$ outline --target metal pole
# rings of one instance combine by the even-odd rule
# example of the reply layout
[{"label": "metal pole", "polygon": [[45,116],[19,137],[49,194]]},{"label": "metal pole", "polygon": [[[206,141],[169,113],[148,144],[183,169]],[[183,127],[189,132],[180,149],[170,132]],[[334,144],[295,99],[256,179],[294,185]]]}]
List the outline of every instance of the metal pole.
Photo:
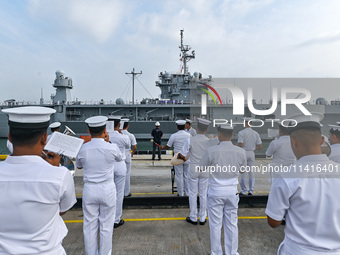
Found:
[{"label": "metal pole", "polygon": [[140,73],[136,73],[134,67],[131,73],[126,73],[128,76],[129,74],[132,75],[132,104],[136,103],[134,101],[134,84],[135,76],[140,75],[142,74],[142,70]]}]

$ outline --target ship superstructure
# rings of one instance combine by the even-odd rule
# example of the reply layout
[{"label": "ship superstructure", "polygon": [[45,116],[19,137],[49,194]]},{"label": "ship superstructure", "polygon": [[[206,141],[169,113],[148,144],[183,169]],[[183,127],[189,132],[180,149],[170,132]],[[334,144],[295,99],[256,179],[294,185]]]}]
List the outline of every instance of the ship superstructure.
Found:
[{"label": "ship superstructure", "polygon": [[[52,102],[43,104],[43,106],[55,108],[57,112],[52,116],[51,121],[59,121],[64,125],[69,127],[79,135],[87,134],[87,127],[84,121],[87,118],[96,115],[119,115],[130,119],[130,131],[135,134],[137,139],[150,139],[150,133],[154,126],[155,121],[161,122],[161,127],[166,139],[173,133],[177,131],[173,121],[180,119],[184,119],[189,118],[194,121],[201,116],[201,102],[202,94],[208,94],[208,88],[214,88],[214,81],[212,76],[204,77],[199,72],[189,73],[188,61],[195,59],[195,51],[190,46],[183,43],[183,30],[180,31],[181,38],[179,47],[182,67],[178,73],[160,72],[155,85],[160,88],[161,93],[160,98],[145,98],[138,103],[134,102],[126,103],[123,99],[119,98],[114,101],[108,102],[101,100],[90,102],[73,101],[71,93],[73,88],[72,79],[66,76],[64,72],[60,70],[56,71],[56,77],[52,86],[57,89],[55,94],[51,96]],[[236,121],[240,121],[243,116],[234,115],[232,102],[222,98],[221,104],[217,104],[210,100],[207,101],[207,112],[205,117],[209,119],[226,119]],[[333,100],[330,105],[324,100],[319,99],[312,105],[306,105],[307,109],[325,114],[325,123],[334,123],[340,120],[340,100]],[[8,131],[7,116],[0,112],[0,137],[7,137]],[[21,106],[22,105],[28,105],[11,99],[2,104],[2,108]],[[257,129],[263,139],[268,139],[267,131],[269,127],[267,123],[262,127]],[[272,103],[256,103],[256,109],[269,109]],[[255,118],[259,116],[253,116],[245,101],[244,108],[244,115]],[[273,118],[284,118],[280,114],[279,109],[269,117]],[[217,131],[211,126],[209,132],[213,133]],[[323,132],[327,134],[327,125],[324,125]],[[236,126],[236,134],[242,127]]]}]

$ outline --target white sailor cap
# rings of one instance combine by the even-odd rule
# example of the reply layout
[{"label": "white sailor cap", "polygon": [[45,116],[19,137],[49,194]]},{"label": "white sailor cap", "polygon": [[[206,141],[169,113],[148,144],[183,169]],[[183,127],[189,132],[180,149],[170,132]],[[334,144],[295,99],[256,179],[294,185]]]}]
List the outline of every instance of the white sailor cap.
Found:
[{"label": "white sailor cap", "polygon": [[175,123],[178,125],[185,125],[186,121],[184,120],[177,120]]},{"label": "white sailor cap", "polygon": [[53,129],[57,128],[61,126],[61,123],[59,122],[54,122],[50,124],[49,127],[49,128]]},{"label": "white sailor cap", "polygon": [[208,126],[208,125],[212,122],[206,119],[201,118],[197,118],[198,123],[204,125]]},{"label": "white sailor cap", "polygon": [[87,123],[89,127],[101,127],[106,125],[108,118],[105,116],[95,116],[91,117],[85,120],[86,124]]},{"label": "white sailor cap", "polygon": [[121,121],[125,123],[130,121],[129,120],[128,118],[127,118],[122,118]]},{"label": "white sailor cap", "polygon": [[107,118],[108,116],[108,120],[121,120],[121,116],[115,115],[108,115]]},{"label": "white sailor cap", "polygon": [[340,122],[336,122],[337,125],[329,125],[330,129],[330,133],[339,132],[340,132]]},{"label": "white sailor cap", "polygon": [[56,112],[56,110],[51,108],[46,107],[30,106],[25,107],[19,107],[7,109],[1,111],[7,114],[9,119],[8,123],[10,127],[27,129],[32,128],[47,128],[49,125],[50,115]]},{"label": "white sailor cap", "polygon": [[186,121],[186,123],[192,124],[192,121],[189,119],[184,120]]},{"label": "white sailor cap", "polygon": [[220,125],[217,125],[217,130],[220,131],[232,131],[234,129],[232,125],[224,124]]},{"label": "white sailor cap", "polygon": [[155,126],[160,126],[160,124],[161,123],[157,122],[156,121]]},{"label": "white sailor cap", "polygon": [[[319,122],[324,119],[324,115],[320,113],[314,112],[312,112],[311,115],[305,115],[303,114],[295,115],[289,118],[290,119],[294,120],[298,123],[292,122],[289,124],[293,127],[288,127],[288,131],[291,133],[294,131],[301,129],[310,129],[312,128],[317,129],[321,129],[322,124]],[[292,126],[296,124],[296,126],[294,127]]]}]

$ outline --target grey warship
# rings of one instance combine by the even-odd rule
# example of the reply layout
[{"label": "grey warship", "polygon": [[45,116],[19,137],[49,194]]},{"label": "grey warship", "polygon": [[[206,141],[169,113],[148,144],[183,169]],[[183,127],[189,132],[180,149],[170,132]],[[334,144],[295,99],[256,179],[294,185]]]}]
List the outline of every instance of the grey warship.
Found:
[{"label": "grey warship", "polygon": [[[55,94],[51,95],[52,103],[46,104],[41,100],[40,105],[53,108],[57,111],[52,117],[51,122],[56,121],[62,122],[62,126],[68,125],[77,135],[88,135],[87,131],[87,127],[84,121],[87,118],[96,115],[120,115],[126,118],[130,119],[130,132],[135,134],[137,140],[145,140],[150,139],[150,133],[154,126],[155,121],[159,121],[164,134],[164,138],[168,139],[171,134],[177,131],[173,121],[180,119],[193,119],[195,127],[195,121],[198,117],[202,117],[201,104],[202,95],[211,95],[207,88],[213,89],[215,80],[211,76],[204,78],[201,73],[195,72],[191,74],[188,67],[188,61],[195,59],[195,51],[190,46],[183,43],[183,36],[184,30],[180,30],[180,55],[183,66],[181,71],[177,73],[160,72],[155,85],[161,90],[160,98],[146,98],[137,103],[133,101],[127,105],[122,98],[118,98],[114,103],[107,103],[101,100],[96,103],[87,103],[80,101],[72,101],[71,91],[73,87],[72,79],[66,76],[64,72],[60,70],[56,71],[56,77],[52,86],[57,90]],[[233,101],[226,98],[219,98],[218,104],[213,97],[208,97],[206,112],[204,117],[210,119],[226,119],[235,121],[240,121],[243,116],[233,115]],[[330,104],[323,98],[318,98],[314,104],[304,105],[307,109],[325,114],[324,124],[333,124],[340,120],[340,100],[331,101]],[[0,115],[0,137],[7,137],[8,131],[7,116],[1,112]],[[27,104],[16,101],[12,99],[2,103],[1,108],[22,106]],[[260,134],[262,139],[269,139],[267,130],[272,127],[267,123],[257,130]],[[284,118],[278,108],[274,113],[269,116],[260,116],[261,119],[269,118],[274,119],[280,119]],[[254,102],[257,109],[268,109],[272,106],[270,101],[267,103]],[[244,116],[256,118],[260,117],[252,114],[246,102],[244,102]],[[328,132],[327,125],[324,125],[323,130],[324,135]],[[237,132],[244,127],[240,125],[235,128]],[[209,133],[215,133],[214,129],[210,127]]]},{"label": "grey warship", "polygon": [[[103,100],[95,104],[90,104],[79,101],[72,101],[71,91],[73,88],[73,83],[71,78],[66,76],[64,72],[60,70],[56,71],[56,77],[52,86],[57,89],[55,94],[51,96],[52,104],[43,104],[42,99],[40,104],[44,106],[56,109],[56,114],[53,116],[51,121],[58,121],[62,123],[62,126],[66,125],[79,135],[87,135],[87,128],[84,121],[88,117],[96,115],[119,115],[130,119],[130,131],[135,134],[137,139],[150,139],[150,133],[154,126],[155,121],[161,122],[161,126],[166,138],[176,131],[176,127],[172,122],[178,119],[197,118],[190,113],[190,109],[195,106],[195,102],[202,92],[198,88],[203,86],[198,83],[198,80],[211,85],[211,77],[203,79],[199,73],[190,74],[187,63],[191,60],[195,58],[195,51],[190,51],[192,47],[183,44],[183,30],[180,31],[181,39],[180,50],[183,63],[183,72],[176,73],[160,72],[156,84],[160,89],[161,93],[160,98],[146,98],[138,103],[134,103],[134,99],[130,104],[125,104],[123,99],[119,98],[113,103],[106,104]],[[8,132],[7,121],[7,117],[1,113],[0,116],[0,137],[7,137]],[[12,100],[8,100],[2,104],[2,108],[22,106],[26,104]],[[196,90],[197,94],[193,95]],[[197,105],[198,109],[201,106]]]}]

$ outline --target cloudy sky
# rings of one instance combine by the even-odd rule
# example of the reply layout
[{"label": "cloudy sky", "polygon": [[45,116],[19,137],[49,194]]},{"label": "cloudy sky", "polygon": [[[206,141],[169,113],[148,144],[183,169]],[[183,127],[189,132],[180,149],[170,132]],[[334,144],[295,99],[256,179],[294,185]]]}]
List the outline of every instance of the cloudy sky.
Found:
[{"label": "cloudy sky", "polygon": [[[55,91],[52,86],[56,70],[60,69],[73,79],[72,97],[81,100],[114,100],[119,97],[131,99],[131,80],[125,73],[135,69],[143,72],[136,82],[136,98],[140,100],[145,97],[150,97],[140,84],[140,81],[155,98],[159,95],[159,89],[154,85],[160,71],[178,72],[180,68],[179,55],[180,29],[184,29],[184,42],[191,45],[196,52],[196,59],[189,62],[189,72],[200,71],[204,76],[211,75],[215,77],[322,77],[340,77],[340,0],[224,0],[199,0],[193,1],[177,0],[35,0],[0,0],[0,59],[1,63],[0,80],[2,90],[0,101],[12,98],[19,100],[34,101],[39,100],[42,87],[45,100]],[[340,97],[340,88],[311,88],[314,97],[319,94],[331,99]]]}]

